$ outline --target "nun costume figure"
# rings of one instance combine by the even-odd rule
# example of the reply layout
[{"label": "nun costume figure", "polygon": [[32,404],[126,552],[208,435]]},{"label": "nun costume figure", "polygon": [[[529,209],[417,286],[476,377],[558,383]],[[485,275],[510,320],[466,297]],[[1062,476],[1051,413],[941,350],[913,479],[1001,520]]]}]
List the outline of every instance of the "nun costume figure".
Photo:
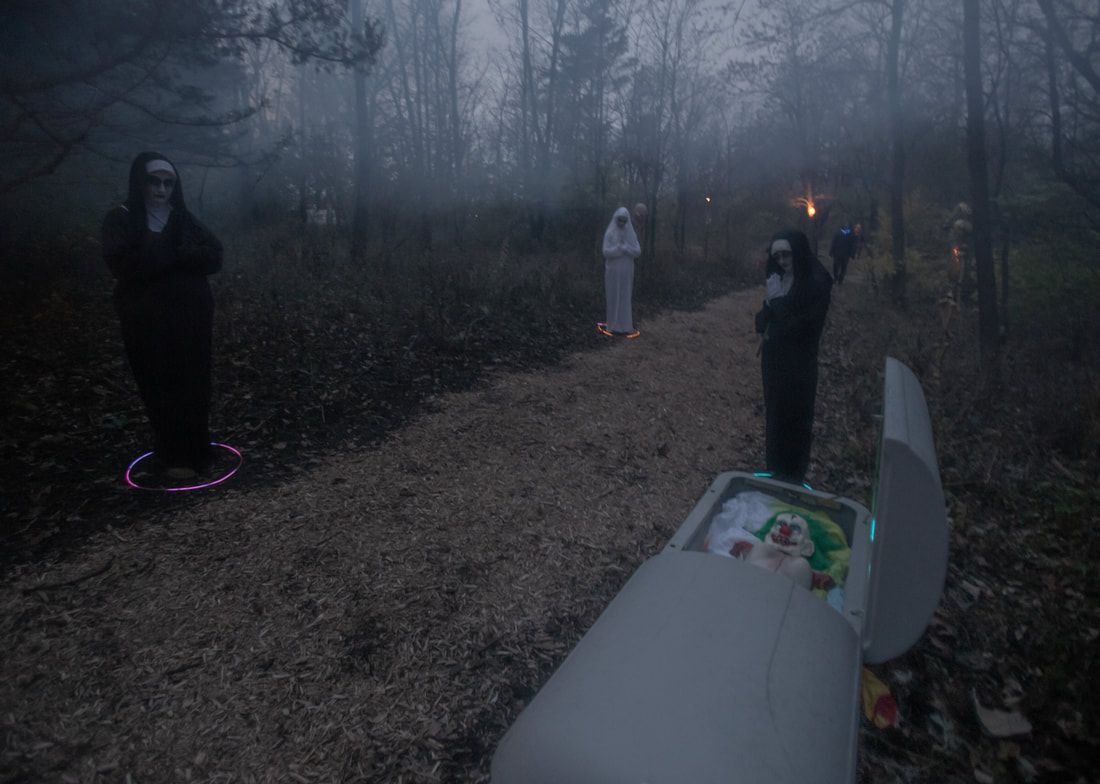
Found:
[{"label": "nun costume figure", "polygon": [[627,208],[621,206],[615,212],[611,221],[604,234],[602,252],[605,259],[605,286],[607,310],[606,323],[602,326],[608,333],[633,337],[637,337],[632,318],[632,294],[635,260],[642,252]]},{"label": "nun costume figure", "polygon": [[762,335],[762,374],[766,421],[766,467],[776,478],[801,483],[809,467],[818,372],[818,350],[831,297],[832,278],[813,253],[806,235],[796,229],[776,233],[769,246],[766,273],[766,299],[755,319],[756,331]]},{"label": "nun costume figure", "polygon": [[160,153],[142,152],[131,164],[127,201],[108,212],[102,224],[102,242],[105,261],[116,280],[114,298],[126,353],[154,434],[154,453],[171,478],[189,478],[211,467],[212,452],[208,428],[211,393],[211,359],[214,304],[207,276],[221,269],[223,248],[217,238],[186,209],[177,169]]}]

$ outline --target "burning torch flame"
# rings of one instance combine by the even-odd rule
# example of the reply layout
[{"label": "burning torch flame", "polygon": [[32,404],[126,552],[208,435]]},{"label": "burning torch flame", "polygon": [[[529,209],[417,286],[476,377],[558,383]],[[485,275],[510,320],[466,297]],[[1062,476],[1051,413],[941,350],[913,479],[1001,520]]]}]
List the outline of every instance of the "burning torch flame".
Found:
[{"label": "burning torch flame", "polygon": [[816,208],[811,197],[799,197],[794,200],[794,204],[805,206],[808,217],[812,219],[816,213]]},{"label": "burning torch flame", "polygon": [[711,203],[711,198],[708,194],[706,197],[705,195],[705,201],[707,204]]}]

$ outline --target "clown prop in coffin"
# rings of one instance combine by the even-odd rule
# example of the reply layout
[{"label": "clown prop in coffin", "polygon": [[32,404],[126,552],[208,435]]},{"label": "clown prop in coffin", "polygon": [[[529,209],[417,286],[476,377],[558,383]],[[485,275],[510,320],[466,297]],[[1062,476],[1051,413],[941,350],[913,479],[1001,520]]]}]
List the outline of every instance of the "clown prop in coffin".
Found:
[{"label": "clown prop in coffin", "polygon": [[815,544],[810,536],[809,523],[799,515],[792,513],[782,513],[776,517],[763,542],[757,545],[745,540],[737,541],[731,550],[732,555],[743,558],[749,563],[787,577],[805,589],[833,587],[833,579],[827,572],[812,570],[808,559],[815,553]]},{"label": "clown prop in coffin", "polygon": [[711,519],[702,549],[715,554],[735,557],[786,577],[798,585],[813,592],[839,609],[851,551],[843,530],[824,509],[812,509],[787,502],[756,490],[747,490],[736,494],[722,505],[721,511]]}]

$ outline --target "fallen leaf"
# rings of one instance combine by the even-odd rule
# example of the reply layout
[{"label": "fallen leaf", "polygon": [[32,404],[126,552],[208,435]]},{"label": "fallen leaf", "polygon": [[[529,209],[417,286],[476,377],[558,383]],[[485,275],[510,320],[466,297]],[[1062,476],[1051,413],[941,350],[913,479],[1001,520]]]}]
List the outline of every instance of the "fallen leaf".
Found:
[{"label": "fallen leaf", "polygon": [[972,602],[977,602],[981,597],[983,589],[965,580],[960,582],[960,586],[970,598]]},{"label": "fallen leaf", "polygon": [[1008,737],[1030,733],[1033,729],[1030,723],[1020,712],[1007,712],[986,708],[981,705],[975,693],[971,693],[976,712],[984,730],[993,737]]},{"label": "fallen leaf", "polygon": [[1006,706],[1012,707],[1018,704],[1022,700],[1024,693],[1022,686],[1016,679],[1011,677],[1006,679],[1005,684],[1002,689],[1002,700]]},{"label": "fallen leaf", "polygon": [[955,748],[957,744],[956,736],[954,731],[953,724],[949,719],[939,712],[933,711],[928,717],[933,736],[937,737],[941,746],[948,750]]},{"label": "fallen leaf", "polygon": [[1035,766],[1024,757],[1017,758],[1017,768],[1022,779],[1026,782],[1032,782],[1038,780],[1038,772]]}]

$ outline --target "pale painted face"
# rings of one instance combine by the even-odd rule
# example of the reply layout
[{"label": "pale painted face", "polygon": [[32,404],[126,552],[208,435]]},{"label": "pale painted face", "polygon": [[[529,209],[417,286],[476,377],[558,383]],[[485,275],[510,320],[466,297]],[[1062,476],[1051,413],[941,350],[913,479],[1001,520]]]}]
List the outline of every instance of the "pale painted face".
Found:
[{"label": "pale painted face", "polygon": [[785,273],[789,273],[792,268],[793,260],[792,248],[788,240],[782,239],[778,239],[772,243],[770,251],[771,256]]},{"label": "pale painted face", "polygon": [[175,173],[169,170],[156,170],[145,175],[145,182],[143,193],[146,205],[150,207],[166,206],[176,183]]},{"label": "pale painted face", "polygon": [[778,516],[775,523],[769,531],[767,541],[776,548],[790,555],[810,558],[814,552],[815,547],[810,535],[808,523],[798,515],[791,513],[783,513]]}]

